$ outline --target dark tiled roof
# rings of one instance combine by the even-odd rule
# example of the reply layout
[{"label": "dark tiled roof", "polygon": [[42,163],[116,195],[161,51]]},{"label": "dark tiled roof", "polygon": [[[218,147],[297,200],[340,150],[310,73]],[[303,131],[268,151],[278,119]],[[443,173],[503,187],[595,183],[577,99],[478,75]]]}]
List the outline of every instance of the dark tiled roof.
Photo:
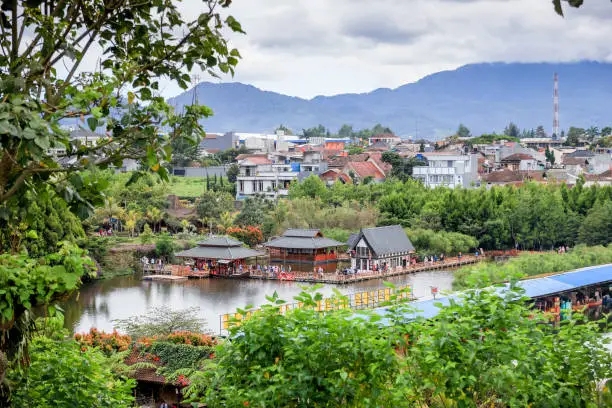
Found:
[{"label": "dark tiled roof", "polygon": [[521,153],[515,153],[501,160],[502,162],[509,161],[533,160],[534,159],[532,155]]},{"label": "dark tiled roof", "polygon": [[565,154],[565,157],[592,157],[596,154],[591,151],[585,150],[577,150],[573,152]]},{"label": "dark tiled roof", "polygon": [[283,235],[283,236],[288,237],[306,237],[313,238],[318,236],[322,236],[320,230],[318,229],[287,229]]},{"label": "dark tiled roof", "polygon": [[224,236],[218,237],[211,237],[197,243],[198,246],[215,247],[239,247],[243,246],[243,243],[235,239]]},{"label": "dark tiled roof", "polygon": [[587,165],[587,158],[585,157],[569,157],[567,156],[563,158],[562,163],[562,164],[567,165]]},{"label": "dark tiled roof", "polygon": [[369,246],[376,255],[380,257],[393,253],[398,253],[411,252],[415,250],[414,246],[410,241],[402,227],[398,225],[394,225],[392,226],[388,226],[362,229],[358,237],[350,248],[354,249],[358,242],[363,237]]},{"label": "dark tiled roof", "polygon": [[259,256],[263,256],[265,254],[242,246],[236,247],[198,246],[178,253],[174,256],[182,258],[216,259],[235,260]]},{"label": "dark tiled roof", "polygon": [[350,248],[354,248],[358,241],[360,236],[360,233],[351,233],[347,241],[347,246]]},{"label": "dark tiled roof", "polygon": [[315,249],[333,247],[343,246],[346,244],[329,238],[321,237],[317,238],[303,237],[291,237],[283,236],[276,239],[274,239],[264,244],[266,247],[279,248],[311,249]]}]

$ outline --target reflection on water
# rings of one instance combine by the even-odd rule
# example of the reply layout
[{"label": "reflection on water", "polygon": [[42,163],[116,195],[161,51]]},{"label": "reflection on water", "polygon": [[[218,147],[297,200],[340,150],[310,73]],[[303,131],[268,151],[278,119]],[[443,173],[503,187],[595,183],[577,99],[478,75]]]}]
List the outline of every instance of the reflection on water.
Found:
[{"label": "reflection on water", "polygon": [[[254,280],[207,279],[176,282],[142,281],[140,275],[134,275],[99,281],[85,285],[80,291],[64,303],[66,326],[76,332],[88,331],[93,326],[107,331],[112,329],[112,320],[146,313],[153,307],[161,306],[176,309],[182,309],[196,306],[200,308],[210,330],[219,331],[219,315],[232,312],[238,307],[249,305],[260,306],[266,302],[265,296],[277,292],[282,299],[290,301],[301,291],[300,285],[310,285],[304,283]],[[386,279],[398,286],[405,285],[412,285],[416,297],[430,296],[430,286],[437,286],[441,292],[450,290],[453,278],[452,271],[429,271],[394,277]],[[320,289],[323,295],[332,296],[334,286],[345,294],[382,288],[382,280],[372,280],[346,285],[327,285]]]}]

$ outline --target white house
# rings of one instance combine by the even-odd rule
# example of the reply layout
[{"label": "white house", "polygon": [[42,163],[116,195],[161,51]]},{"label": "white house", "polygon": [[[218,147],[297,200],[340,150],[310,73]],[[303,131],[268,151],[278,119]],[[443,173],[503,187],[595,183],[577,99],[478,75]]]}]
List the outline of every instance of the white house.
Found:
[{"label": "white house", "polygon": [[472,154],[461,154],[449,152],[433,152],[429,153],[422,153],[421,156],[426,160],[426,166],[417,166],[413,168],[413,177],[422,181],[427,186],[432,188],[440,186],[444,186],[453,188],[458,187],[470,188],[476,184],[478,180],[478,155]]},{"label": "white house", "polygon": [[327,169],[327,163],[321,160],[321,152],[305,152],[301,155],[277,152],[269,155],[262,154],[256,155],[242,155],[237,158],[240,169],[237,179],[236,199],[242,199],[256,195],[262,195],[268,198],[275,198],[288,195],[288,190],[292,181],[310,174],[319,174]]}]

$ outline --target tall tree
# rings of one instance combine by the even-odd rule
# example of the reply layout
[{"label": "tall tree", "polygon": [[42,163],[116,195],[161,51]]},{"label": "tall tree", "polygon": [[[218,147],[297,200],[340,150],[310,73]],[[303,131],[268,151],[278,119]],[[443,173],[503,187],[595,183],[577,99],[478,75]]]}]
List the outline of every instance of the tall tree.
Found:
[{"label": "tall tree", "polygon": [[328,133],[327,129],[322,125],[321,124],[316,127],[311,128],[302,130],[302,134],[304,138],[309,139],[315,137],[325,137]]},{"label": "tall tree", "polygon": [[607,126],[603,128],[602,128],[601,132],[601,136],[604,137],[606,137],[612,135],[612,127]]},{"label": "tall tree", "polygon": [[339,129],[338,134],[338,136],[346,138],[353,138],[354,135],[353,128],[351,125],[345,124]]},{"label": "tall tree", "polygon": [[568,145],[573,146],[577,146],[580,142],[580,138],[584,136],[586,131],[582,128],[572,127],[570,127],[567,133],[567,138],[565,144]]},{"label": "tall tree", "polygon": [[[138,159],[145,167],[166,177],[168,172],[161,164],[170,160],[169,138],[178,137],[192,138],[203,135],[198,120],[211,113],[209,109],[201,106],[186,107],[182,114],[173,114],[171,106],[158,93],[159,85],[158,78],[164,76],[183,88],[189,87],[190,75],[185,73],[195,67],[207,72],[232,73],[240,57],[238,51],[230,48],[223,36],[225,30],[242,32],[241,26],[234,18],[219,10],[230,5],[230,0],[205,0],[202,8],[190,10],[189,19],[181,13],[177,2],[165,0],[138,1],[124,0],[35,0],[31,1],[3,0],[1,16],[3,28],[0,34],[0,92],[3,96],[0,111],[0,206],[25,190],[45,183],[67,192],[64,196],[74,206],[88,207],[87,203],[99,195],[95,184],[86,185],[76,171],[95,166],[120,165],[124,158]],[[94,145],[85,145],[71,138],[59,125],[67,118],[79,119],[90,131],[104,129],[109,133]],[[177,123],[190,125],[193,134],[161,135],[159,129],[163,126],[174,128]],[[48,150],[60,147],[76,160],[63,167]],[[100,69],[84,70],[83,61],[101,53]]]},{"label": "tall tree", "polygon": [[293,131],[285,125],[281,124],[278,128],[275,129],[275,133],[279,131],[283,131],[285,135],[293,135]]},{"label": "tall tree", "polygon": [[586,130],[586,134],[588,138],[588,140],[592,142],[594,140],[600,136],[600,131],[598,127],[596,126],[591,126]]},{"label": "tall tree", "polygon": [[536,128],[535,135],[538,138],[546,138],[547,136],[547,134],[543,126],[541,125],[540,125]]},{"label": "tall tree", "polygon": [[461,124],[460,124],[456,133],[459,137],[464,138],[471,137],[471,133],[470,131],[465,125]]},{"label": "tall tree", "polygon": [[520,133],[520,131],[517,125],[512,122],[510,122],[506,127],[504,131],[504,135],[511,137],[519,137]]}]

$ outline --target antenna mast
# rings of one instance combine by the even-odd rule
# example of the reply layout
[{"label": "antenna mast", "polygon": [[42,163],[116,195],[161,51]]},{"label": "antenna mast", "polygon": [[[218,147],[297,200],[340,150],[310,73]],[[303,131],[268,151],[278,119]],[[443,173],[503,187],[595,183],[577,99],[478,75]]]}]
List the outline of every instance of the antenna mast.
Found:
[{"label": "antenna mast", "polygon": [[198,87],[200,80],[200,75],[196,74],[192,76],[191,81],[191,82],[193,86],[192,105],[197,105],[198,103],[197,87]]},{"label": "antenna mast", "polygon": [[558,79],[558,75],[556,72],[554,75],[554,90],[553,97],[554,111],[552,137],[553,140],[557,140],[560,134],[559,131],[559,102]]}]

